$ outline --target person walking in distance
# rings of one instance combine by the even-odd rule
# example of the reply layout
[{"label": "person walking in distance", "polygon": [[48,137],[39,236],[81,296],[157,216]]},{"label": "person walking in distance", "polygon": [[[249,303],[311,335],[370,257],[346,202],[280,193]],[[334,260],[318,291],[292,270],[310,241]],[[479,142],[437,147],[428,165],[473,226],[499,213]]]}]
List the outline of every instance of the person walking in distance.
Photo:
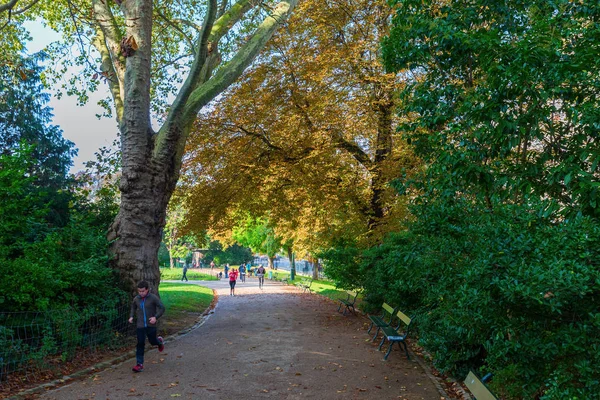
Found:
[{"label": "person walking in distance", "polygon": [[149,293],[149,284],[145,281],[140,281],[137,286],[138,295],[133,300],[130,313],[129,323],[133,323],[135,315],[137,319],[136,330],[137,335],[136,358],[137,363],[132,369],[135,373],[143,371],[145,340],[147,336],[149,344],[158,346],[159,353],[164,350],[164,341],[162,337],[157,335],[157,320],[163,315],[165,308],[160,299],[156,295]]},{"label": "person walking in distance", "polygon": [[237,279],[238,273],[239,272],[235,269],[232,269],[229,273],[230,294],[230,296],[235,296],[235,287]]},{"label": "person walking in distance", "polygon": [[240,280],[243,282],[245,282],[246,271],[246,267],[244,263],[242,263],[239,268]]},{"label": "person walking in distance", "polygon": [[214,261],[211,261],[210,265],[211,271],[214,270],[215,266],[215,265]]},{"label": "person walking in distance", "polygon": [[261,264],[256,271],[256,276],[258,277],[259,281],[259,288],[262,288],[264,285],[264,276],[266,272],[264,267]]},{"label": "person walking in distance", "polygon": [[183,275],[181,280],[182,282],[185,278],[186,283],[188,280],[188,279],[186,275],[188,270],[187,264],[186,263],[183,267]]}]

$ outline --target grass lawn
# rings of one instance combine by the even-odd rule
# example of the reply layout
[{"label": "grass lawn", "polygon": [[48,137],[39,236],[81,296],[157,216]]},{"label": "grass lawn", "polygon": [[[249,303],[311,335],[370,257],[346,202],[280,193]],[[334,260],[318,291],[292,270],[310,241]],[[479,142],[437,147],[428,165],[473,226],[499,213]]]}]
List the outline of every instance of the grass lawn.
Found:
[{"label": "grass lawn", "polygon": [[[326,280],[320,280],[318,281],[313,281],[310,290],[314,293],[322,295],[334,300],[346,299],[347,294],[344,289],[337,288],[333,282]],[[312,279],[312,277],[308,277],[302,276],[297,275],[295,281],[293,282],[296,286],[305,279]],[[359,293],[358,299],[356,304],[359,305],[362,300],[363,295]]]},{"label": "grass lawn", "polygon": [[[189,268],[186,275],[189,280],[217,280],[213,273],[211,276],[210,272],[202,271],[198,269],[193,269]],[[166,268],[160,268],[161,280],[181,280],[182,276],[182,268],[172,268],[174,269]]]},{"label": "grass lawn", "polygon": [[170,283],[164,282],[160,284],[160,293],[161,299],[166,309],[164,317],[165,321],[163,328],[167,330],[168,334],[176,332],[187,327],[192,326],[197,319],[211,303],[213,299],[213,293],[212,289],[196,285],[179,283]]},{"label": "grass lawn", "polygon": [[[335,288],[335,284],[327,280],[320,280],[318,281],[313,281],[311,288],[313,292],[336,300],[342,297],[345,297],[346,292],[342,289]],[[278,280],[289,279],[290,273],[289,271],[273,271],[274,278]],[[294,285],[297,285],[302,282],[306,279],[312,279],[312,276],[305,276],[296,274],[295,280],[293,282]],[[267,275],[268,277],[268,270]]]}]

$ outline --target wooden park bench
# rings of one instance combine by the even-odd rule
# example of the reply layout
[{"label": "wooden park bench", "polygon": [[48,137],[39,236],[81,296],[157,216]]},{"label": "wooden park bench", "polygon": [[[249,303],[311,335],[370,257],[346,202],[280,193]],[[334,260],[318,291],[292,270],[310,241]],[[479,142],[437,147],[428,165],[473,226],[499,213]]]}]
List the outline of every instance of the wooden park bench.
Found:
[{"label": "wooden park bench", "polygon": [[367,333],[369,333],[373,327],[377,327],[375,334],[373,337],[372,341],[375,341],[381,329],[382,328],[391,326],[394,316],[397,310],[392,308],[391,306],[384,302],[382,306],[382,311],[381,315],[369,315],[369,319],[371,320],[371,324],[368,329]]},{"label": "wooden park bench", "polygon": [[480,380],[474,372],[470,371],[465,380],[465,384],[477,400],[497,400],[497,397],[487,388],[485,384],[492,376],[492,374],[488,374],[481,379]]},{"label": "wooden park bench", "polygon": [[303,291],[304,292],[311,292],[311,287],[313,280],[311,279],[303,279],[298,285]]},{"label": "wooden park bench", "polygon": [[343,313],[343,315],[346,315],[346,311],[352,311],[355,315],[356,313],[355,306],[356,300],[358,296],[358,292],[347,290],[346,292],[346,296],[345,300],[344,298],[339,299],[340,303],[339,307],[338,308],[338,312],[340,311],[342,306],[345,306]]},{"label": "wooden park bench", "polygon": [[[390,326],[384,327],[380,327],[383,334],[383,338],[379,346],[378,350],[382,350],[381,349],[383,345],[386,340],[389,341],[389,346],[387,352],[384,357],[386,361],[392,349],[394,343],[398,343],[398,344],[401,349],[404,348],[408,359],[410,359],[407,347],[406,341],[405,341],[408,335],[410,325],[412,320],[406,315],[399,310],[396,314],[398,321],[397,325],[394,327]],[[404,325],[405,325],[403,332],[399,329]]]}]

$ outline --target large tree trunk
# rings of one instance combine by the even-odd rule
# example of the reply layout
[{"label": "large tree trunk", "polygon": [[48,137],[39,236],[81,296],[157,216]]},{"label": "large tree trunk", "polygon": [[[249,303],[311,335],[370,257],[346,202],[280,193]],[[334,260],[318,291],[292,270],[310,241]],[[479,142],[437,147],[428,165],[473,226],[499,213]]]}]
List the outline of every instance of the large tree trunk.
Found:
[{"label": "large tree trunk", "polygon": [[[177,182],[186,141],[199,111],[234,82],[252,62],[276,30],[287,19],[299,0],[284,0],[274,7],[233,57],[212,75],[219,59],[218,42],[255,4],[248,0],[240,0],[227,11],[223,9],[217,17],[217,0],[208,0],[206,16],[196,43],[194,62],[159,132],[155,134],[151,127],[150,109],[152,10],[152,0],[132,0],[118,2],[127,22],[125,33],[105,1],[94,0],[94,14],[97,24],[97,36],[94,43],[101,55],[103,71],[115,100],[117,119],[120,123],[122,155],[121,200],[120,210],[107,235],[112,255],[110,265],[119,274],[124,289],[136,294],[137,282],[144,280],[148,282],[152,292],[158,294],[160,279],[158,251],[166,218],[166,209]],[[126,70],[122,75],[123,62]]]},{"label": "large tree trunk", "polygon": [[[115,257],[110,261],[119,274],[122,282],[128,290],[134,290],[139,281],[144,280],[148,282],[153,292],[158,293],[157,289],[160,281],[160,275],[158,261],[158,251],[162,238],[162,230],[165,225],[166,208],[174,187],[173,178],[166,177],[168,168],[151,168],[135,165],[131,167],[124,165],[121,186],[121,205],[119,213],[111,228],[110,238],[116,238],[111,243],[110,251]],[[171,176],[177,176],[171,168]]]},{"label": "large tree trunk", "polygon": [[308,260],[311,264],[313,268],[312,275],[313,280],[317,280],[319,279],[318,270],[318,259],[310,255],[308,258]]},{"label": "large tree trunk", "polygon": [[378,124],[376,149],[373,167],[371,171],[372,177],[372,192],[368,225],[371,231],[376,228],[383,218],[385,214],[384,206],[385,202],[384,197],[385,189],[388,179],[384,171],[385,167],[384,164],[390,155],[392,150],[392,144],[393,124],[392,120],[393,110],[393,104],[390,93],[384,89],[383,96],[379,99],[376,109],[377,120]]},{"label": "large tree trunk", "polygon": [[288,258],[290,262],[290,280],[294,280],[296,274],[295,261],[293,252],[293,248],[294,247],[291,246],[287,247],[287,252]]}]

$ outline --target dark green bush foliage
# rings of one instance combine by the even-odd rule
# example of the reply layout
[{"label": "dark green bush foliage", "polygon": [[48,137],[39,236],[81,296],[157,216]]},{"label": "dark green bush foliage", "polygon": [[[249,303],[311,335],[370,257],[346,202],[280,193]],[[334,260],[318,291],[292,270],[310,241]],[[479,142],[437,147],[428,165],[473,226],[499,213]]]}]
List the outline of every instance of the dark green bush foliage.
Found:
[{"label": "dark green bush foliage", "polygon": [[120,295],[111,270],[107,266],[107,245],[105,233],[117,210],[113,193],[100,188],[94,195],[80,189],[81,182],[77,182],[67,173],[74,152],[72,143],[63,139],[61,129],[50,124],[52,113],[46,105],[50,97],[44,93],[36,58],[18,60],[17,65],[29,72],[24,82],[16,69],[8,66],[0,66],[0,92],[7,94],[0,98],[0,214],[0,311],[34,311],[63,308],[67,306],[83,307],[105,301],[113,304]]},{"label": "dark green bush foliage", "polygon": [[[541,395],[548,399],[571,398],[586,399],[598,392],[600,356],[596,334],[600,326],[600,228],[596,222],[584,217],[553,223],[530,212],[524,207],[511,206],[499,207],[493,214],[463,202],[451,204],[430,203],[414,210],[418,218],[408,232],[392,235],[381,245],[364,252],[357,276],[364,276],[364,287],[374,308],[380,307],[382,300],[396,305],[415,318],[421,344],[434,355],[435,364],[441,370],[463,379],[469,369],[495,372],[492,386],[500,394],[509,398],[530,398]],[[333,276],[344,282],[345,277],[333,262]]]},{"label": "dark green bush foliage", "polygon": [[395,11],[390,33],[381,47],[387,69],[408,79],[400,91],[400,130],[424,164],[423,175],[393,182],[400,194],[411,196],[413,219],[405,232],[392,235],[381,245],[359,253],[369,299],[392,301],[414,316],[422,344],[433,353],[437,367],[462,379],[469,369],[496,373],[492,385],[503,398],[596,399],[600,390],[600,358],[595,336],[599,330],[600,288],[599,256],[600,232],[598,198],[600,80],[598,72],[598,51],[600,3],[534,0],[426,2],[414,0],[392,0]]},{"label": "dark green bush foliage", "polygon": [[330,278],[335,281],[338,287],[346,289],[354,289],[362,287],[364,279],[363,272],[359,267],[361,249],[358,248],[357,245],[346,240],[343,241],[339,240],[332,247],[319,253],[318,257],[327,260],[324,269],[325,274]]}]

